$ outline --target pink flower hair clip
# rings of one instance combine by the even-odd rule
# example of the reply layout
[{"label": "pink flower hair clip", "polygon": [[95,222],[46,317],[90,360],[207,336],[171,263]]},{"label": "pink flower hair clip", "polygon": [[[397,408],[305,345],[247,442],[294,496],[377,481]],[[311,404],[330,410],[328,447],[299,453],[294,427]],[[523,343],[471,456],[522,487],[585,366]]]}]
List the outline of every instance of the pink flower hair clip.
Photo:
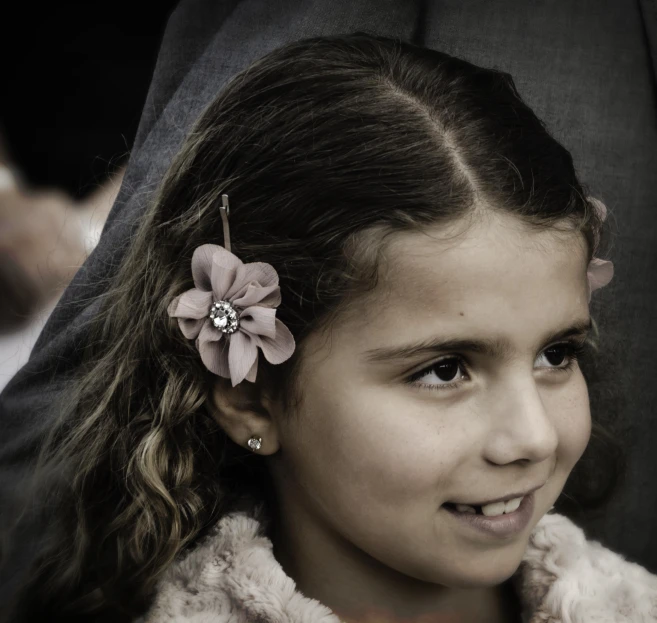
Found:
[{"label": "pink flower hair clip", "polygon": [[[588,266],[587,271],[589,290],[588,299],[590,303],[592,292],[607,285],[613,277],[614,273],[613,263],[611,261],[593,257]],[[587,200],[593,204],[594,208],[598,213],[604,222],[607,216],[607,208],[603,202],[593,197],[588,196]],[[594,253],[599,243],[599,233],[595,232],[594,237],[595,246]]]},{"label": "pink flower hair clip", "polygon": [[192,274],[195,287],[174,298],[167,310],[170,317],[177,318],[180,329],[187,339],[194,339],[204,365],[214,374],[230,379],[233,387],[245,379],[252,382],[256,379],[259,347],[270,364],[280,364],[291,357],[295,349],[295,341],[290,331],[275,315],[281,300],[278,274],[270,264],[258,262],[244,264],[231,252],[228,222],[229,209],[228,196],[223,194],[221,212],[224,230],[224,247],[212,244],[204,244],[195,249],[191,262]]}]

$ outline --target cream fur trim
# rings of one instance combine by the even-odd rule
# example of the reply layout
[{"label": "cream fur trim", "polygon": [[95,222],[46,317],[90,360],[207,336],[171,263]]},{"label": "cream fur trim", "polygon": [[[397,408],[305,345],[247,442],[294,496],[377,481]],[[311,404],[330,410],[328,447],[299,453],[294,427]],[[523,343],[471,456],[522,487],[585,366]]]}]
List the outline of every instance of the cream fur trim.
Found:
[{"label": "cream fur trim", "polygon": [[[245,513],[239,512],[225,516],[212,533],[183,558],[171,567],[161,582],[153,605],[142,621],[149,623],[339,623],[340,619],[322,604],[301,594],[274,557],[272,542],[262,534],[259,521]],[[657,623],[657,577],[639,565],[628,561],[597,542],[587,540],[582,529],[560,514],[547,514],[541,519],[532,533],[523,561],[513,579],[523,604],[523,620],[531,623]]]}]

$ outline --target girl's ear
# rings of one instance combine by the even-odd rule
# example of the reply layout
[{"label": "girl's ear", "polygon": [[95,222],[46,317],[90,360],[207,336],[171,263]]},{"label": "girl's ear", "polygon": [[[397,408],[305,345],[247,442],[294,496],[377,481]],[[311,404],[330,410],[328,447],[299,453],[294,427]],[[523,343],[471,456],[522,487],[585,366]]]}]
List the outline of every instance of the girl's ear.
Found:
[{"label": "girl's ear", "polygon": [[253,436],[262,438],[261,446],[256,452],[261,455],[268,455],[276,453],[280,447],[278,431],[272,414],[273,404],[263,393],[262,389],[257,384],[245,380],[233,387],[229,379],[219,378],[213,385],[210,400],[210,408],[212,415],[229,437],[237,444],[248,449],[247,441]]}]

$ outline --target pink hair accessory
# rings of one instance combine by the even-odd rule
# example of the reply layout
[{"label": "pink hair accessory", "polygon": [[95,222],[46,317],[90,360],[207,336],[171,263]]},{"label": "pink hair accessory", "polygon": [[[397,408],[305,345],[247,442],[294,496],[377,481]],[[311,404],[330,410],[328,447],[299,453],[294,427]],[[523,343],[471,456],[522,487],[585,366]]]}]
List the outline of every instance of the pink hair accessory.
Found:
[{"label": "pink hair accessory", "polygon": [[216,375],[230,379],[233,387],[245,379],[252,382],[256,379],[259,347],[269,363],[280,364],[290,358],[295,350],[295,341],[289,330],[275,315],[281,300],[278,274],[270,264],[258,262],[245,264],[231,252],[228,230],[228,197],[223,195],[224,240],[226,248],[212,244],[204,244],[195,249],[191,261],[192,274],[195,287],[174,298],[167,310],[170,317],[177,318],[180,329],[187,339],[196,339],[196,345],[205,366]]},{"label": "pink hair accessory", "polygon": [[[587,271],[587,275],[589,290],[588,299],[590,303],[592,292],[607,285],[613,277],[614,273],[613,263],[611,261],[593,257],[588,266]],[[593,197],[588,196],[587,199],[594,207],[603,221],[605,221],[607,216],[607,208],[603,202]],[[596,250],[599,243],[600,237],[597,231],[594,234],[594,244]]]}]

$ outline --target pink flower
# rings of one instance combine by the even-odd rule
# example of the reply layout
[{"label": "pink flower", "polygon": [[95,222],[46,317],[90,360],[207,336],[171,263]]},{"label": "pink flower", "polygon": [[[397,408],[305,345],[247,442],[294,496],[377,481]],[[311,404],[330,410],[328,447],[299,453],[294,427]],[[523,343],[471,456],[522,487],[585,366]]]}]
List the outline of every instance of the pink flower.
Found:
[{"label": "pink flower", "polygon": [[[256,377],[259,347],[269,363],[279,364],[290,358],[295,348],[294,338],[286,326],[274,316],[281,301],[278,273],[270,264],[258,262],[244,264],[241,260],[221,246],[206,243],[195,250],[192,259],[192,274],[195,287],[176,297],[167,308],[169,316],[177,318],[180,329],[187,339],[196,339],[196,346],[206,367],[216,375],[231,379],[233,387],[245,379],[254,382]],[[210,316],[211,312],[221,300],[227,303],[214,320]]]},{"label": "pink flower", "polygon": [[[587,271],[587,275],[589,290],[588,298],[590,303],[592,292],[599,288],[606,286],[611,280],[614,274],[613,262],[595,257],[593,257],[588,266]],[[607,218],[607,209],[604,203],[597,199],[590,196],[586,198],[593,204],[603,221]],[[596,249],[599,242],[599,234],[596,232],[594,236],[594,242]]]}]

